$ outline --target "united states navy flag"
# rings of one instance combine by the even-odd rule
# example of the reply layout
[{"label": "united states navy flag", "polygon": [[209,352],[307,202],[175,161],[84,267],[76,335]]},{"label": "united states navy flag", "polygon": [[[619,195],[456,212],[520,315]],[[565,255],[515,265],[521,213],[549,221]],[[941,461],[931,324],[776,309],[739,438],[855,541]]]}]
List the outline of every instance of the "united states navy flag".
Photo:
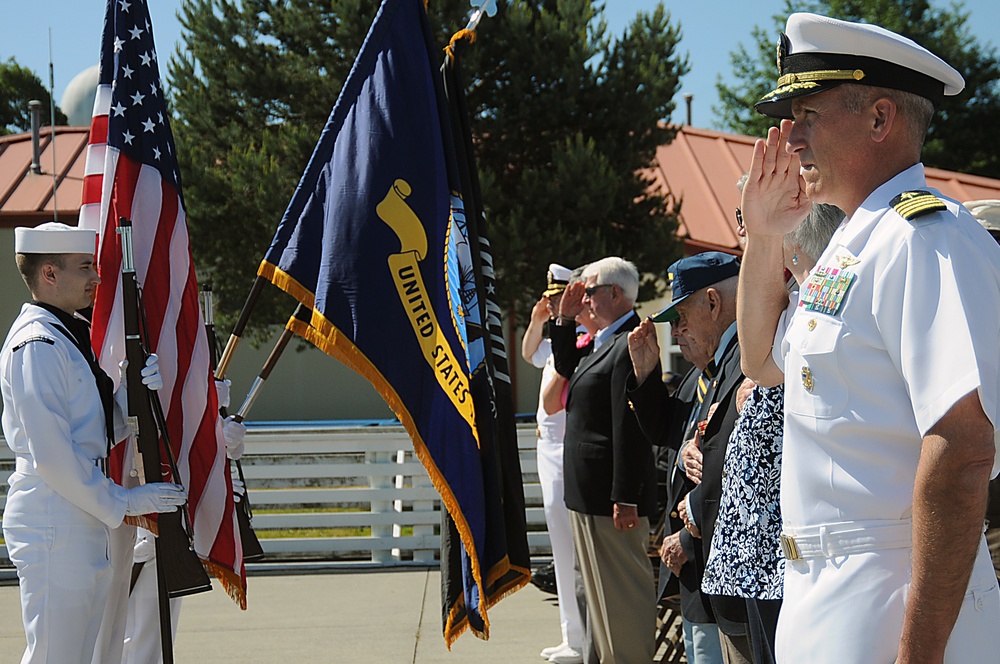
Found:
[{"label": "united states navy flag", "polygon": [[[294,317],[289,327],[369,380],[389,404],[413,439],[415,450],[441,496],[450,520],[443,528],[443,539],[453,528],[462,544],[459,569],[442,559],[442,574],[460,576],[461,594],[445,593],[444,637],[449,646],[468,626],[480,637],[489,637],[488,607],[528,582],[529,574],[520,474],[515,455],[497,447],[512,437],[496,433],[513,431],[512,409],[496,404],[490,363],[496,341],[485,331],[487,318],[479,231],[466,221],[461,170],[469,165],[455,156],[452,124],[434,58],[423,0],[384,0],[258,272],[313,310],[308,323]],[[455,587],[445,578],[443,588]]]}]

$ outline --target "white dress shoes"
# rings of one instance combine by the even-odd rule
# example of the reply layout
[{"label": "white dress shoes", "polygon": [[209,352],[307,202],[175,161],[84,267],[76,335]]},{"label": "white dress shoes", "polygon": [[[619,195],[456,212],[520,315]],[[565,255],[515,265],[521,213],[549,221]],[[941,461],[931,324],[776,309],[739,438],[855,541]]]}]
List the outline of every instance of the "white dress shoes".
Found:
[{"label": "white dress shoes", "polygon": [[552,664],[583,664],[583,658],[581,653],[567,645],[566,647],[549,655],[549,662]]},{"label": "white dress shoes", "polygon": [[555,646],[544,648],[540,653],[540,658],[547,660],[555,653],[563,651],[569,647],[567,642],[563,641],[563,642]]}]

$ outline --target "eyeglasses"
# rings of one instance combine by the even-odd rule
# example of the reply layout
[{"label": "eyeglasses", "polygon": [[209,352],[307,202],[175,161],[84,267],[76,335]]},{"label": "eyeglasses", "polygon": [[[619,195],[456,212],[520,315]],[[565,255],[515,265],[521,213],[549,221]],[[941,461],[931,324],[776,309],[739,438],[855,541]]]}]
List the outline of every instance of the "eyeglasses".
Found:
[{"label": "eyeglasses", "polygon": [[741,208],[737,207],[735,213],[738,229],[745,229]]},{"label": "eyeglasses", "polygon": [[603,288],[607,288],[613,286],[610,284],[602,284],[585,288],[584,292],[587,297],[593,297],[599,289]]}]

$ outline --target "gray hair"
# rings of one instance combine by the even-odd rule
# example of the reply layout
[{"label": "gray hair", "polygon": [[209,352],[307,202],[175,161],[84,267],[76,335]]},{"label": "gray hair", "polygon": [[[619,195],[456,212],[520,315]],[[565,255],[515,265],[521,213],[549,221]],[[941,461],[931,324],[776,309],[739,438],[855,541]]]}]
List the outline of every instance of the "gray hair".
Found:
[{"label": "gray hair", "polygon": [[916,94],[896,89],[849,83],[843,86],[845,93],[843,97],[844,108],[850,113],[857,114],[880,98],[887,98],[894,102],[897,107],[899,116],[906,120],[905,129],[912,146],[919,152],[923,145],[934,111],[934,104],[928,99]]},{"label": "gray hair", "polygon": [[636,266],[631,262],[618,257],[606,257],[590,264],[585,267],[582,275],[584,279],[595,276],[597,281],[597,285],[615,285],[619,286],[625,298],[630,304],[634,304],[638,295],[639,275]]},{"label": "gray hair", "polygon": [[833,234],[840,225],[845,217],[845,213],[835,206],[826,204],[813,204],[812,209],[803,222],[793,231],[786,235],[786,241],[791,244],[797,244],[805,254],[814,259],[818,259],[825,249]]}]

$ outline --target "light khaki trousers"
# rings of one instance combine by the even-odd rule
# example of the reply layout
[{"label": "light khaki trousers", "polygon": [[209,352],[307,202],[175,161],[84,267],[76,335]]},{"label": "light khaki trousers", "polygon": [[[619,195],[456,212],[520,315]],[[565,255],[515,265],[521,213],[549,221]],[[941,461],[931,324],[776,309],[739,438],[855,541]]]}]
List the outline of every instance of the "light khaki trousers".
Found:
[{"label": "light khaki trousers", "polygon": [[649,529],[648,518],[642,517],[635,528],[619,531],[614,528],[612,517],[588,515],[570,511],[574,541],[583,579],[589,619],[592,627],[594,644],[602,664],[650,664],[654,653],[656,602],[652,568],[647,552]]}]

